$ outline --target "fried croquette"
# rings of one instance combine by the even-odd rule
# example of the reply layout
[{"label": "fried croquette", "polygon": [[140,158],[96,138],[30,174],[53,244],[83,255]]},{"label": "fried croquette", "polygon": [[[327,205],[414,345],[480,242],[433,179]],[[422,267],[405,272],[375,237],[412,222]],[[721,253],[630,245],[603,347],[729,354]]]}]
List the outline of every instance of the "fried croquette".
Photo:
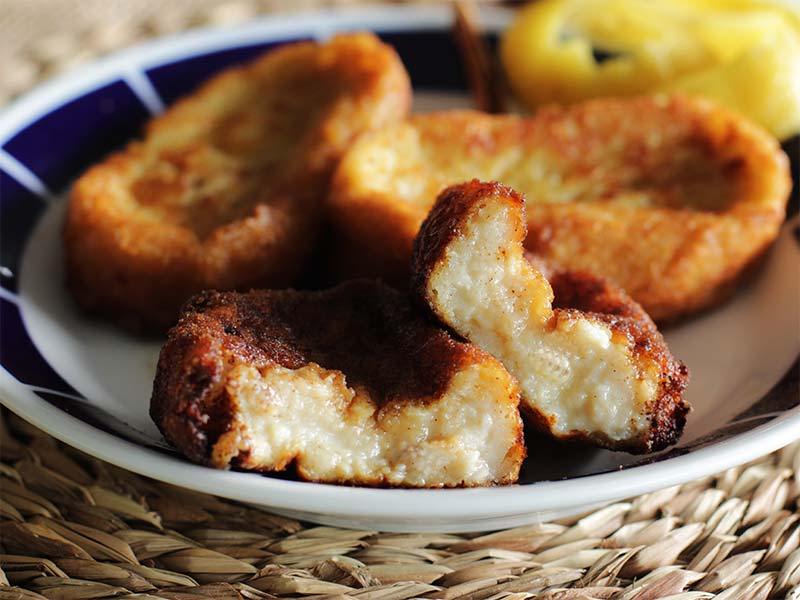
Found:
[{"label": "fried croquette", "polygon": [[82,308],[136,329],[162,331],[175,322],[182,302],[203,289],[241,289],[284,286],[295,280],[306,262],[317,237],[330,177],[342,153],[359,133],[384,126],[407,115],[410,102],[410,82],[397,53],[370,34],[339,35],[327,43],[303,42],[283,46],[246,65],[224,71],[147,125],[145,136],[89,170],[74,184],[64,230],[68,287]]},{"label": "fried croquette", "polygon": [[448,487],[514,483],[525,453],[519,409],[519,387],[498,361],[473,345],[455,339],[411,306],[406,295],[380,283],[361,280],[324,291],[271,290],[246,292],[205,292],[189,301],[161,352],[151,403],[151,416],[166,438],[193,461],[215,467],[278,472],[293,464],[301,478],[317,482],[414,487]]},{"label": "fried croquette", "polygon": [[[671,356],[664,340],[646,313],[621,291],[589,274],[554,272],[554,286],[525,256],[523,245],[526,234],[523,196],[498,183],[473,182],[445,188],[422,226],[414,244],[412,267],[412,294],[417,302],[447,326],[499,359],[521,384],[524,408],[537,428],[557,438],[586,440],[607,448],[638,453],[657,451],[675,442],[682,432],[688,407],[682,397],[688,375],[685,366]],[[554,287],[560,304],[570,308],[554,308]]]},{"label": "fried croquette", "polygon": [[627,99],[601,99],[565,108],[543,108],[531,117],[458,111],[420,115],[360,138],[346,153],[334,178],[328,210],[339,237],[338,271],[380,277],[399,285],[406,281],[413,240],[433,201],[444,187],[472,179],[496,180],[524,193],[527,199],[528,235],[525,246],[554,266],[606,276],[626,290],[657,321],[668,321],[723,301],[746,270],[774,241],[784,217],[791,182],[787,158],[771,135],[738,115],[704,100],[679,96],[655,96]]}]

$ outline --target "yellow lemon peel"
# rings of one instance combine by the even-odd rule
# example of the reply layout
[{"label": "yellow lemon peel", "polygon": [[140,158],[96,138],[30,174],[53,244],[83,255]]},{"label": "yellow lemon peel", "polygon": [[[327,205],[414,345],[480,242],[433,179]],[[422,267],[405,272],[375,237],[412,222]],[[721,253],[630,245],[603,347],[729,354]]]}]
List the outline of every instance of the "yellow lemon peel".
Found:
[{"label": "yellow lemon peel", "polygon": [[547,103],[571,103],[595,97],[642,94],[657,91],[680,91],[706,96],[744,114],[782,139],[800,132],[800,6],[778,0],[568,0],[540,0],[521,10],[501,41],[501,57],[513,90],[531,109]]}]

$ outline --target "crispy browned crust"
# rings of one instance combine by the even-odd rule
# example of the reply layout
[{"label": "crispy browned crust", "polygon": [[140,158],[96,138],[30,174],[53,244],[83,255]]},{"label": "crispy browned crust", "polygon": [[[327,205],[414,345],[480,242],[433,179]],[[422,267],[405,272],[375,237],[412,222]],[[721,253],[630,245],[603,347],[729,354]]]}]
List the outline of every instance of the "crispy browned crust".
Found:
[{"label": "crispy browned crust", "polygon": [[[334,269],[342,273],[378,276],[401,286],[407,281],[413,240],[436,195],[445,187],[472,178],[497,179],[527,195],[528,249],[553,265],[609,278],[628,292],[659,323],[715,305],[730,294],[744,272],[773,243],[784,217],[791,182],[787,158],[773,137],[740,116],[699,98],[656,96],[620,99],[601,99],[565,107],[542,108],[532,117],[486,114],[474,111],[452,111],[413,116],[410,120],[361,138],[348,150],[334,176],[329,211],[339,239]],[[523,162],[520,157],[536,162],[536,169]],[[542,175],[529,175],[538,168]]]},{"label": "crispy browned crust", "polygon": [[[560,438],[586,441],[612,449],[638,453],[657,451],[675,443],[683,431],[689,406],[682,398],[688,381],[688,370],[684,364],[672,356],[663,337],[646,311],[620,288],[607,280],[589,273],[554,269],[539,257],[525,253],[527,260],[545,275],[553,288],[554,300],[550,327],[556,328],[559,320],[584,316],[602,321],[609,326],[614,336],[622,336],[627,340],[638,368],[654,363],[659,371],[658,392],[648,411],[651,426],[645,438],[620,441],[578,433]],[[473,212],[488,201],[504,202],[513,208],[515,239],[508,240],[509,247],[522,244],[526,234],[524,197],[510,188],[496,182],[473,181],[446,188],[439,196],[421,227],[413,246],[411,292],[416,304],[440,321],[442,317],[437,310],[437,300],[430,295],[428,283],[432,274],[446,259],[447,250],[452,241],[464,235],[464,226]],[[529,421],[540,431],[552,434],[548,417],[523,402]]]},{"label": "crispy browned crust", "polygon": [[439,315],[435,313],[435,303],[429,295],[428,281],[435,268],[445,259],[446,251],[452,242],[463,235],[463,228],[475,208],[490,198],[510,205],[514,210],[512,214],[520,216],[515,228],[524,236],[525,226],[522,216],[524,212],[524,197],[509,187],[497,182],[484,182],[474,179],[472,181],[446,188],[439,195],[424,221],[413,243],[410,288],[412,297],[421,309],[439,319]]},{"label": "crispy browned crust", "polygon": [[[407,403],[427,404],[440,400],[454,375],[469,365],[490,361],[508,384],[508,402],[517,405],[520,391],[499,363],[475,346],[458,340],[418,314],[403,294],[379,282],[358,279],[325,291],[265,290],[246,293],[206,291],[194,297],[183,308],[179,323],[171,329],[160,354],[149,413],[167,440],[194,462],[209,464],[213,444],[229,429],[234,417],[225,384],[229,371],[242,364],[261,369],[274,365],[295,369],[314,363],[325,369],[342,372],[350,388],[365,391],[382,412],[390,412]],[[525,453],[521,423],[506,459],[520,465]],[[339,482],[367,485],[385,485],[384,479]],[[273,470],[288,468],[294,457],[289,456]],[[513,483],[515,476],[495,483]]]},{"label": "crispy browned crust", "polygon": [[281,47],[246,65],[222,72],[147,126],[145,137],[90,169],[74,184],[63,234],[68,287],[81,307],[134,329],[162,331],[174,322],[182,303],[202,289],[241,289],[285,286],[296,280],[315,243],[330,175],[344,150],[357,135],[406,116],[410,102],[410,83],[397,53],[370,34],[339,35],[327,43],[303,42]]}]

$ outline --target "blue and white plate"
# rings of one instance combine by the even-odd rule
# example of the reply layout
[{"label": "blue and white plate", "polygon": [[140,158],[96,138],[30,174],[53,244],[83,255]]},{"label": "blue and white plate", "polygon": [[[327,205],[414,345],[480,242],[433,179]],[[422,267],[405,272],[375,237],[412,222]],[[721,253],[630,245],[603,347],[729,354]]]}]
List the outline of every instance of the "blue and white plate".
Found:
[{"label": "blue and white plate", "polygon": [[[47,84],[22,98],[0,115],[0,400],[13,411],[59,439],[113,464],[177,485],[261,505],[278,512],[317,522],[374,529],[461,531],[507,527],[578,512],[597,505],[698,478],[746,462],[800,437],[796,359],[800,350],[800,252],[796,217],[786,224],[777,243],[755,277],[728,304],[665,333],[675,354],[688,364],[693,374],[687,397],[695,407],[679,447],[660,455],[643,458],[541,442],[533,444],[519,486],[463,490],[402,490],[341,487],[245,473],[217,471],[190,464],[164,443],[147,412],[159,344],[131,337],[110,326],[80,316],[64,289],[60,232],[69,183],[87,167],[141,132],[143,122],[218,70],[293,40],[323,38],[338,30],[373,30],[397,48],[412,76],[417,110],[469,105],[461,63],[449,35],[449,8],[404,6],[322,12],[300,17],[273,17],[232,29],[195,31],[127,50]],[[499,31],[509,15],[498,9],[483,12],[488,31]]]}]

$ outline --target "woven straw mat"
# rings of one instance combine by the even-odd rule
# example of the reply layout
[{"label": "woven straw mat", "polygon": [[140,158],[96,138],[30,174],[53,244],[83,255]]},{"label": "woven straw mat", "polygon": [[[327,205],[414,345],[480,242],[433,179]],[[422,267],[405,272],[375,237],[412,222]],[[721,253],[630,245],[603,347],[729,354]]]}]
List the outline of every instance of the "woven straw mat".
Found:
[{"label": "woven straw mat", "polygon": [[[483,535],[395,534],[312,526],[139,477],[68,448],[11,414],[0,425],[0,599],[93,599],[121,597],[143,599],[333,597],[381,600],[424,598],[479,600],[542,598],[640,600],[666,598],[674,600],[800,598],[800,442],[754,462],[699,481],[666,489],[574,518]],[[0,105],[45,78],[114,49],[150,37],[200,25],[233,23],[273,9],[300,9],[346,2],[243,0],[222,3],[209,0],[0,0]]]}]

